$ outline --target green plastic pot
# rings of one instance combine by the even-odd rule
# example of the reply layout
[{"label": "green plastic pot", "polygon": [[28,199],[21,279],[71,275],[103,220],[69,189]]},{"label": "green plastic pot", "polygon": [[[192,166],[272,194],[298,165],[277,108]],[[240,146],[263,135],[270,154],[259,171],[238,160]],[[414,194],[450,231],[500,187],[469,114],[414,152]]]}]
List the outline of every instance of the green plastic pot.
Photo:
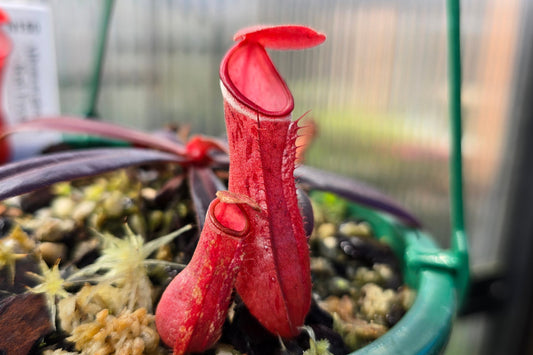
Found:
[{"label": "green plastic pot", "polygon": [[405,354],[438,354],[443,352],[451,333],[453,321],[461,298],[464,292],[459,286],[468,275],[468,261],[462,254],[439,249],[429,235],[421,230],[407,227],[401,224],[391,217],[350,202],[349,208],[351,216],[364,220],[371,225],[377,238],[389,244],[401,261],[405,282],[417,292],[415,302],[402,319],[385,334],[368,345],[352,353],[351,355]]}]

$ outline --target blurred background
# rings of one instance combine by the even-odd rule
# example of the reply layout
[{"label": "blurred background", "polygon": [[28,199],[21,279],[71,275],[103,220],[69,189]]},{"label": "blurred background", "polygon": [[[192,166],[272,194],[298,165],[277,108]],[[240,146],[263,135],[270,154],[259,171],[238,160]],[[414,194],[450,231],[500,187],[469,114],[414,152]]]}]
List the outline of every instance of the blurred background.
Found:
[{"label": "blurred background", "polygon": [[[302,23],[326,33],[329,39],[322,46],[301,52],[272,52],[273,59],[292,90],[295,100],[295,118],[309,110],[316,125],[316,136],[305,163],[371,183],[413,211],[442,246],[448,247],[450,238],[448,167],[449,139],[445,0],[439,0],[232,0],[116,0],[113,7],[98,106],[100,119],[152,131],[168,124],[190,124],[192,133],[224,135],[224,121],[218,74],[220,60],[232,43],[232,36],[240,28],[255,24]],[[465,208],[470,241],[473,284],[471,301],[458,318],[446,354],[516,354],[532,352],[528,337],[532,330],[531,317],[532,234],[530,170],[528,158],[533,146],[528,137],[532,109],[528,94],[533,89],[531,48],[533,3],[527,0],[462,0],[463,102]],[[52,0],[39,2],[50,6],[53,14],[61,113],[67,115],[84,115],[89,107],[91,83],[104,11],[109,1]]]}]

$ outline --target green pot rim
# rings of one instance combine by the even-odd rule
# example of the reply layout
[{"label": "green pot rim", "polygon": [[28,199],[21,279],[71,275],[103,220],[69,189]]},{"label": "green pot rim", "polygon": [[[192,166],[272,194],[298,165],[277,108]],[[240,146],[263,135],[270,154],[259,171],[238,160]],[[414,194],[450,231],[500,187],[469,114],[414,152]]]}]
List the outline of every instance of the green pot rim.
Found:
[{"label": "green pot rim", "polygon": [[463,290],[458,290],[463,283],[457,281],[468,276],[468,262],[456,253],[445,250],[439,249],[431,236],[422,230],[407,227],[390,216],[350,202],[348,206],[349,214],[370,224],[377,239],[388,243],[401,261],[405,283],[416,291],[416,297],[412,306],[402,319],[385,334],[368,345],[349,355],[421,354],[441,354],[446,346],[451,333],[453,321],[459,305],[459,298]]}]

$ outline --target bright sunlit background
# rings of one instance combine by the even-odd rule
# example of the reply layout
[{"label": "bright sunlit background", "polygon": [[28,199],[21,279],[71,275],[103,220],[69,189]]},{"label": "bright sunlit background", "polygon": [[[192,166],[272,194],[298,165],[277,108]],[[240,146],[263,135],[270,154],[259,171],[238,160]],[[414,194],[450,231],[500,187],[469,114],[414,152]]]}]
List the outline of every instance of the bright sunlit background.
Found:
[{"label": "bright sunlit background", "polygon": [[[271,53],[295,97],[295,118],[308,110],[317,127],[315,140],[307,156],[307,164],[331,170],[375,185],[413,211],[442,246],[448,246],[450,233],[448,176],[448,125],[445,0],[320,0],[274,1],[117,0],[114,8],[98,108],[101,119],[145,129],[157,129],[167,124],[190,124],[193,133],[224,135],[223,109],[218,80],[218,69],[221,58],[231,45],[233,33],[245,26],[256,24],[302,23],[328,34],[327,42],[320,47],[298,52]],[[513,99],[518,85],[517,62],[531,42],[524,39],[525,19],[521,16],[530,6],[528,0],[463,0],[462,4],[464,156],[467,225],[471,243],[472,268],[476,273],[494,270],[502,264],[505,239],[503,228],[509,182],[506,162],[512,159],[507,143],[511,138]],[[62,114],[84,115],[88,104],[90,80],[93,69],[104,1],[49,1],[53,10]],[[446,354],[487,354],[483,348],[490,329],[490,316],[481,314],[462,318],[458,321]]]}]

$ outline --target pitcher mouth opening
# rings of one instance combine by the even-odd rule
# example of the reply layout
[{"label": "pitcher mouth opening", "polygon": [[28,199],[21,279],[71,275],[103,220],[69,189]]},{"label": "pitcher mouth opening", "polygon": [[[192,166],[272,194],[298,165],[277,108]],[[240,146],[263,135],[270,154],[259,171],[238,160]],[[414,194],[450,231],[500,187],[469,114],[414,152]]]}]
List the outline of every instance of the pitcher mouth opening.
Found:
[{"label": "pitcher mouth opening", "polygon": [[231,236],[238,238],[244,237],[250,231],[250,223],[249,218],[241,205],[237,204],[231,204],[222,202],[221,200],[217,198],[213,202],[208,215],[212,222],[222,231]]},{"label": "pitcher mouth opening", "polygon": [[276,69],[263,46],[255,42],[245,40],[235,45],[222,61],[220,69],[220,77],[223,84],[228,90],[237,100],[251,109],[267,116],[276,117],[284,117],[290,114],[294,107],[294,102],[293,97],[287,85]]}]

